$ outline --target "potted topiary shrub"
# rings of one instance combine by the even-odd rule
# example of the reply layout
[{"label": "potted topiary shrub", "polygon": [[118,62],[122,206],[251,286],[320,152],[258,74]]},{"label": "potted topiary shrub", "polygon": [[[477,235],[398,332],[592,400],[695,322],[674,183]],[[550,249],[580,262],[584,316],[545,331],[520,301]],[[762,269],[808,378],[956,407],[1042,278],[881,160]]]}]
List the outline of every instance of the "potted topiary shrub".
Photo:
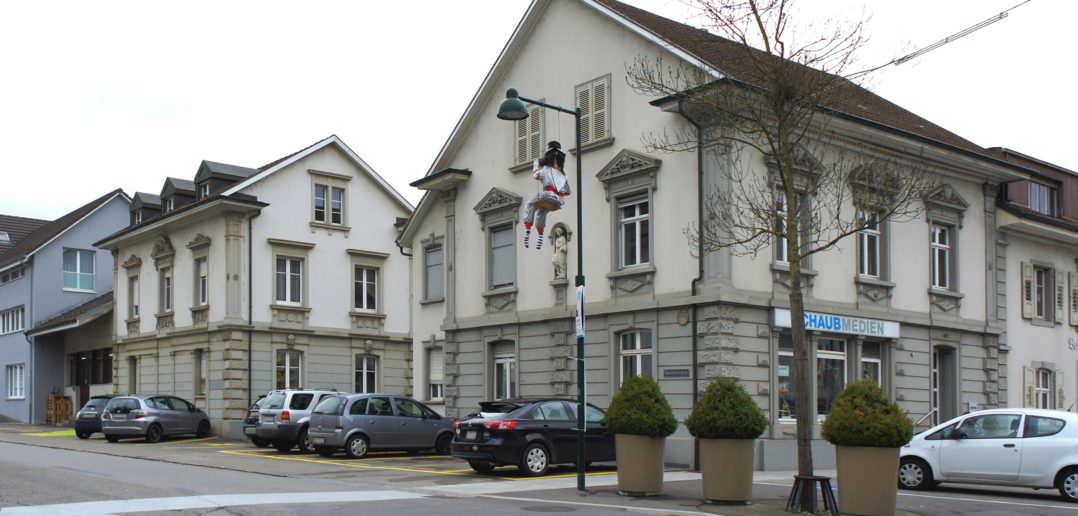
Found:
[{"label": "potted topiary shrub", "polygon": [[767,426],[767,420],[762,411],[741,385],[730,379],[718,378],[709,385],[704,395],[697,401],[685,423],[690,434],[699,439],[700,468],[702,476],[704,499],[710,503],[746,503],[751,499],[753,474],[755,439],[761,435]]},{"label": "potted topiary shrub", "polygon": [[646,376],[632,376],[624,380],[618,393],[613,396],[605,418],[607,431],[615,435],[619,494],[635,496],[652,496],[661,493],[663,479],[665,438],[677,429],[677,421],[667,400],[654,380]]},{"label": "potted topiary shrub", "polygon": [[896,504],[900,447],[908,443],[913,434],[913,425],[905,412],[895,403],[889,400],[875,382],[866,379],[849,385],[838,396],[822,426],[822,437],[836,446],[836,456],[839,492],[839,508],[842,513],[864,515],[894,515]]}]

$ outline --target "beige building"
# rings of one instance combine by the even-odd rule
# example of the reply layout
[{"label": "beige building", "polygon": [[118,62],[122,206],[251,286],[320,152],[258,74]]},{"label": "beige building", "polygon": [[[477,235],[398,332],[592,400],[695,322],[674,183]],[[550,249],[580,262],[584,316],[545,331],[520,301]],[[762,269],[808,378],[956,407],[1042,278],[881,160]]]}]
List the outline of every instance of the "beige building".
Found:
[{"label": "beige building", "polygon": [[411,214],[411,205],[335,135],[257,169],[203,161],[192,183],[169,178],[159,199],[144,194],[132,207],[132,225],[98,243],[116,256],[114,387],[120,393],[166,392],[190,399],[209,413],[215,433],[242,438],[242,418],[251,401],[272,389],[303,387],[335,388],[341,391],[409,393],[411,388],[411,340],[407,289],[396,288],[409,274],[409,261],[394,244],[398,220]]},{"label": "beige building", "polygon": [[[518,396],[576,395],[573,278],[576,273],[576,240],[584,233],[586,292],[586,388],[589,401],[604,408],[626,375],[646,374],[656,378],[682,421],[703,388],[717,376],[737,378],[769,416],[770,425],[759,445],[759,469],[794,469],[795,459],[786,268],[779,241],[754,258],[716,251],[697,259],[690,254],[683,231],[699,219],[702,192],[721,185],[721,169],[737,161],[757,174],[768,174],[767,157],[750,153],[678,153],[655,155],[645,152],[640,135],[693,130],[692,113],[680,112],[676,100],[639,96],[626,84],[625,66],[639,56],[661,57],[664,62],[736,72],[724,59],[721,39],[612,0],[534,0],[426,176],[412,184],[426,192],[398,240],[412,252],[414,392],[443,403],[449,417],[464,415],[485,399]],[[815,353],[815,418],[823,419],[839,390],[852,381],[872,377],[923,427],[973,409],[1006,404],[1006,347],[999,344],[1006,320],[996,308],[1006,294],[994,271],[998,249],[996,198],[1001,184],[1026,178],[1030,170],[1001,160],[982,148],[864,90],[856,113],[835,113],[826,129],[845,145],[805,159],[824,163],[842,150],[928,166],[942,185],[924,200],[919,219],[897,223],[887,221],[811,258],[806,303],[808,328]],[[567,171],[575,195],[582,195],[584,228],[576,228],[575,197],[547,218],[547,240],[542,250],[522,246],[524,205],[538,189],[529,164],[555,139],[569,151]],[[509,87],[519,88],[520,95],[585,113],[581,149],[574,148],[573,118],[533,106],[528,120],[507,123],[494,116]],[[554,276],[551,231],[558,224],[569,229],[568,279]],[[668,442],[667,462],[684,465],[693,463],[693,439],[682,426]],[[576,184],[575,152],[582,152],[583,184]],[[815,464],[826,467],[834,455],[819,452]]]}]

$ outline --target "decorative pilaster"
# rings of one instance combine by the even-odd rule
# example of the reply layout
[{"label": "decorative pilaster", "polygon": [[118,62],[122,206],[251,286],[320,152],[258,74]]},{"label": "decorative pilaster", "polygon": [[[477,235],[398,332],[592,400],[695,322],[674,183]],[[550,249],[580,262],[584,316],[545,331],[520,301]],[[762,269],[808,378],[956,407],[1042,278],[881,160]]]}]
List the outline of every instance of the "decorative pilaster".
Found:
[{"label": "decorative pilaster", "polygon": [[225,285],[226,297],[226,306],[225,321],[234,324],[242,324],[244,320],[243,299],[244,272],[245,236],[243,224],[245,218],[242,213],[234,212],[226,212],[224,216],[225,222],[225,265],[226,281]]}]

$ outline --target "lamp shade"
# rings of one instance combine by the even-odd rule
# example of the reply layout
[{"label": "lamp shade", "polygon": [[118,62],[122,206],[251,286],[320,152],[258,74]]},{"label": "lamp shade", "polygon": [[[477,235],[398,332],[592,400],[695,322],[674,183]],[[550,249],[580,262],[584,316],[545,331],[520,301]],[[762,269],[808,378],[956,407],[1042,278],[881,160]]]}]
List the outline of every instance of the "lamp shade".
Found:
[{"label": "lamp shade", "polygon": [[524,119],[529,116],[525,105],[519,98],[519,94],[515,88],[509,88],[506,94],[506,98],[501,104],[497,116],[499,119],[516,121]]}]

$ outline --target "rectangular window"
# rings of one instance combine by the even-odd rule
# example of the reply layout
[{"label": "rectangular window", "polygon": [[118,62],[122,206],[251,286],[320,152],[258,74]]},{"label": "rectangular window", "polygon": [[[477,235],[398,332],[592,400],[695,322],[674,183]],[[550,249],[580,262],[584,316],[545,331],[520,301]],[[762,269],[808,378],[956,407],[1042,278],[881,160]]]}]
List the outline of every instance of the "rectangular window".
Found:
[{"label": "rectangular window", "polygon": [[371,356],[355,355],[355,392],[360,393],[373,393],[378,391],[377,374],[377,357]]},{"label": "rectangular window", "polygon": [[489,238],[490,254],[490,289],[496,289],[515,285],[515,264],[514,241],[512,225],[491,229]]},{"label": "rectangular window", "polygon": [[327,186],[319,184],[316,184],[314,188],[314,220],[318,222],[326,222],[326,208]]},{"label": "rectangular window", "polygon": [[138,224],[142,223],[143,218],[142,215],[142,211],[140,210],[136,210],[133,214],[133,224],[137,225]]},{"label": "rectangular window", "polygon": [[[878,218],[875,214],[867,215],[864,213],[859,213],[858,217],[867,225],[858,235],[858,274],[863,277],[876,278],[880,278],[880,243],[881,233]],[[872,218],[868,220],[865,220],[867,216]]]},{"label": "rectangular window", "polygon": [[869,379],[882,386],[881,381],[882,347],[881,343],[877,342],[864,342],[862,345],[861,362],[861,379]]},{"label": "rectangular window", "polygon": [[650,234],[649,221],[650,213],[647,193],[618,200],[618,207],[621,267],[627,267],[648,264],[650,260]]},{"label": "rectangular window", "polygon": [[1033,296],[1034,317],[1042,319],[1047,319],[1049,312],[1048,305],[1050,300],[1051,290],[1049,283],[1049,279],[1050,275],[1048,269],[1034,266]]},{"label": "rectangular window", "polygon": [[1054,372],[1048,369],[1036,369],[1036,382],[1033,393],[1035,405],[1035,408],[1044,409],[1055,409],[1055,400],[1053,394],[1055,381]]},{"label": "rectangular window", "polygon": [[631,376],[643,376],[654,377],[653,367],[654,355],[651,331],[644,330],[624,333],[620,335],[620,382]]},{"label": "rectangular window", "polygon": [[1056,189],[1045,185],[1031,182],[1029,185],[1029,208],[1034,211],[1049,216],[1057,216],[1056,205]]},{"label": "rectangular window", "polygon": [[23,268],[17,268],[5,273],[0,275],[0,285],[5,284],[23,277],[25,273]]},{"label": "rectangular window", "polygon": [[543,152],[543,132],[544,116],[543,107],[530,105],[526,107],[530,115],[526,118],[515,122],[516,128],[514,145],[515,165],[522,165],[531,163],[534,159],[538,159]]},{"label": "rectangular window", "polygon": [[436,383],[431,381],[428,386],[428,399],[433,400],[444,399],[444,384],[440,382]]},{"label": "rectangular window", "polygon": [[934,224],[931,227],[931,284],[933,288],[951,289],[951,227]]},{"label": "rectangular window", "polygon": [[494,395],[495,399],[502,399],[513,398],[517,396],[516,370],[516,362],[515,355],[496,355],[494,362]]},{"label": "rectangular window", "polygon": [[275,298],[278,303],[297,304],[302,304],[302,274],[303,260],[299,258],[283,257],[278,257],[276,260],[275,288],[276,294]]},{"label": "rectangular window", "polygon": [[193,351],[192,361],[193,371],[192,380],[194,387],[194,392],[195,396],[206,396],[208,365],[208,354],[202,349],[197,349]]},{"label": "rectangular window", "polygon": [[838,395],[846,387],[846,344],[845,340],[820,338],[817,342],[817,419],[822,421],[830,411]]},{"label": "rectangular window", "polygon": [[128,357],[128,392],[133,393],[139,392],[139,384],[138,357]]},{"label": "rectangular window", "polygon": [[297,389],[302,386],[301,375],[301,370],[302,352],[297,350],[291,350],[283,349],[276,352],[276,379],[275,388],[280,389]]},{"label": "rectangular window", "polygon": [[444,293],[443,252],[443,248],[439,246],[425,249],[425,295],[424,299],[429,300],[443,298]]},{"label": "rectangular window", "polygon": [[63,288],[69,290],[93,291],[95,287],[95,252],[89,250],[63,249]]},{"label": "rectangular window", "polygon": [[428,381],[428,399],[434,400],[444,398],[444,353],[442,348],[433,348],[429,350],[427,357]]},{"label": "rectangular window", "polygon": [[195,260],[196,282],[196,305],[201,306],[206,305],[208,301],[208,265],[206,257]]},{"label": "rectangular window", "polygon": [[778,235],[785,235],[786,229],[787,200],[784,192],[776,190],[774,193],[775,209],[775,254],[774,259],[776,263],[784,264],[788,262],[788,243],[786,238]]},{"label": "rectangular window", "polygon": [[331,191],[330,218],[330,223],[335,224],[343,224],[344,196],[344,189],[333,187]]},{"label": "rectangular window", "polygon": [[139,298],[140,294],[139,277],[138,275],[134,275],[128,277],[128,318],[135,318],[139,317]]},{"label": "rectangular window", "polygon": [[378,269],[368,267],[354,266],[354,308],[358,310],[377,311],[377,300],[378,296],[377,283]]},{"label": "rectangular window", "polygon": [[576,107],[580,109],[581,114],[580,118],[581,130],[580,140],[582,145],[606,139],[610,136],[609,110],[609,77],[603,77],[576,87]]},{"label": "rectangular window", "polygon": [[793,347],[791,335],[787,334],[779,336],[778,349],[778,366],[777,370],[778,400],[778,415],[779,419],[791,420],[795,418],[796,410],[795,388],[793,384],[792,368],[793,364]]},{"label": "rectangular window", "polygon": [[166,267],[159,270],[159,313],[171,312],[173,308],[172,301],[173,290],[172,287],[172,272],[170,267]]},{"label": "rectangular window", "polygon": [[172,198],[168,198],[164,200],[164,212],[170,212],[174,210],[174,199]]},{"label": "rectangular window", "polygon": [[204,199],[210,195],[210,185],[208,181],[199,185],[199,198]]},{"label": "rectangular window", "polygon": [[6,365],[6,395],[8,399],[25,399],[25,375],[24,377],[25,368],[25,364]]},{"label": "rectangular window", "polygon": [[15,308],[10,309],[0,312],[0,335],[22,331],[24,328],[24,307],[20,306]]}]

